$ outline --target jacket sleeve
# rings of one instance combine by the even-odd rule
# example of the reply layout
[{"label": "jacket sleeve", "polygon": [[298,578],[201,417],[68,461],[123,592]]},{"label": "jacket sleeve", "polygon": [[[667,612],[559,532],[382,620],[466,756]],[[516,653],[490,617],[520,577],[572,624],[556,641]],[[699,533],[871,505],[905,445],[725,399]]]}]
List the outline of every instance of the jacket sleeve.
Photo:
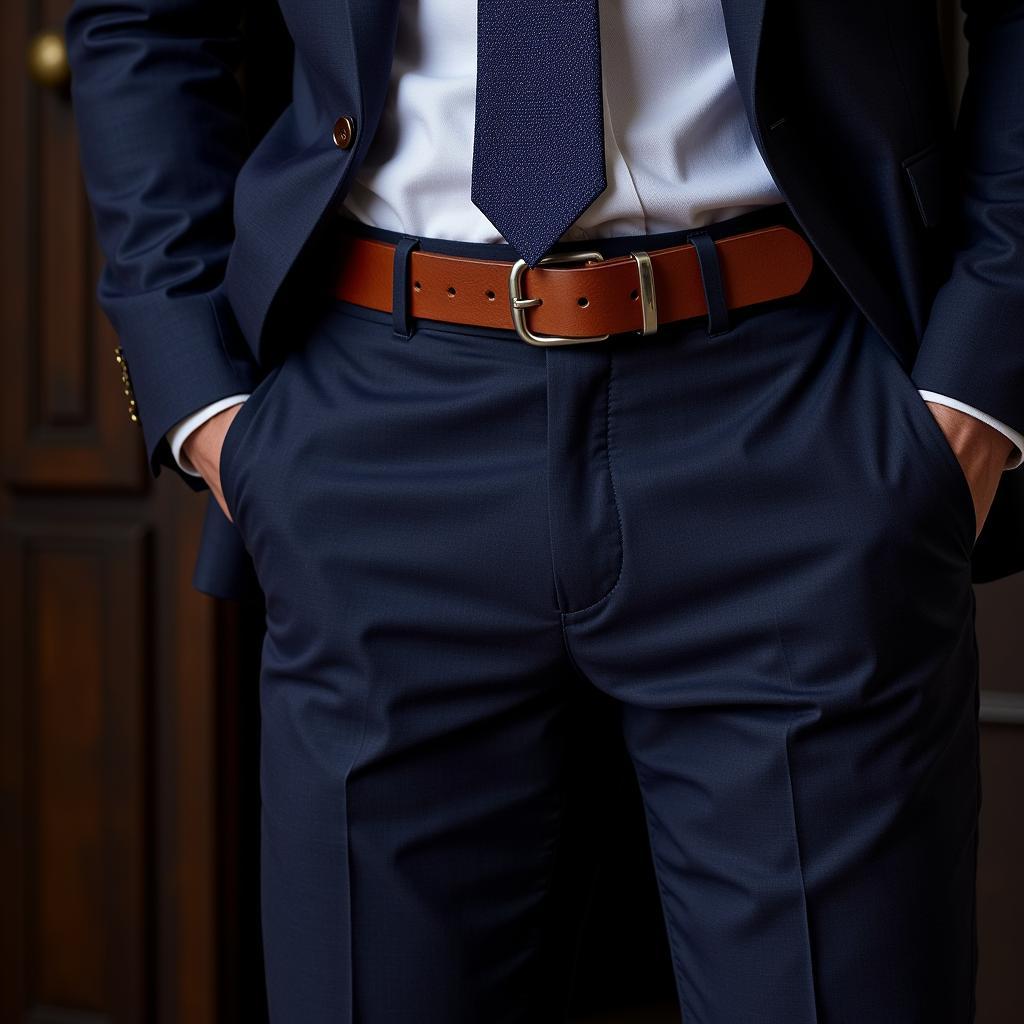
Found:
[{"label": "jacket sleeve", "polygon": [[219,290],[233,236],[233,183],[249,149],[235,70],[241,55],[240,0],[74,0],[64,25],[72,76],[71,96],[80,145],[82,172],[105,262],[97,286],[97,299],[118,333],[153,476],[166,464],[197,491],[206,486],[202,478],[184,474],[171,455],[165,432],[189,413],[223,396],[252,390],[258,375],[254,360],[230,321],[231,309]]},{"label": "jacket sleeve", "polygon": [[1024,3],[1019,0],[962,0],[968,44],[968,75],[956,130],[959,187],[958,232],[951,274],[937,294],[910,376],[920,389],[947,394],[980,409],[1018,431],[1024,431]]}]

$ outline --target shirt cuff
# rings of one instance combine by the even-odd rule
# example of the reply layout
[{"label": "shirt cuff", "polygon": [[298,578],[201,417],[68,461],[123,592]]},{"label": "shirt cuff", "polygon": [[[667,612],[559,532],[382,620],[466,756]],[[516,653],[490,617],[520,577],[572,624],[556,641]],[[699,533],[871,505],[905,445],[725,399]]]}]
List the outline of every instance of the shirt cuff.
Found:
[{"label": "shirt cuff", "polygon": [[1015,450],[1010,451],[1003,471],[1018,468],[1024,461],[1024,435],[1002,422],[970,405],[944,395],[930,391],[919,389],[920,394],[925,400],[950,407],[970,415],[986,423],[1007,437],[1015,445]]},{"label": "shirt cuff", "polygon": [[181,449],[184,441],[195,429],[218,413],[234,405],[244,402],[248,397],[248,393],[232,395],[215,401],[204,406],[179,421],[168,431],[166,435],[173,457],[183,472],[193,476],[201,476]]}]

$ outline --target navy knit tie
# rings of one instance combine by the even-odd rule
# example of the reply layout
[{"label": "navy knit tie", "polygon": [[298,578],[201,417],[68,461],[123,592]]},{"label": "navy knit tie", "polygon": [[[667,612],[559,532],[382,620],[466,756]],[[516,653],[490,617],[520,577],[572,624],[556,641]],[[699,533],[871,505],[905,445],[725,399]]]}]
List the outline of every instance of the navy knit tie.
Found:
[{"label": "navy knit tie", "polygon": [[532,266],[606,187],[598,0],[477,0],[477,75],[471,199],[512,247]]}]

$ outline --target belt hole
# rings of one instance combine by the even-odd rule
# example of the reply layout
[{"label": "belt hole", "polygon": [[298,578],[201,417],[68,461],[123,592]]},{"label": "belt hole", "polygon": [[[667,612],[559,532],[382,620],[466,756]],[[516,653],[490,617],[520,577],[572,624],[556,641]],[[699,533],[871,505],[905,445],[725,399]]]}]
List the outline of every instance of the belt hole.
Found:
[{"label": "belt hole", "polygon": [[584,307],[589,306],[589,299],[585,296],[580,296],[577,301],[579,306]]},{"label": "belt hole", "polygon": [[419,291],[420,291],[422,287],[421,282],[417,280],[417,281],[414,282],[414,290],[418,292]]},{"label": "belt hole", "polygon": [[634,301],[638,300],[639,296],[639,293],[637,289],[633,289],[629,294],[630,299]]},{"label": "belt hole", "polygon": [[448,297],[454,297],[456,294],[456,290],[454,286],[449,286],[447,290]]},{"label": "belt hole", "polygon": [[495,293],[492,289],[487,289],[485,293],[489,301],[494,301],[495,297]]}]

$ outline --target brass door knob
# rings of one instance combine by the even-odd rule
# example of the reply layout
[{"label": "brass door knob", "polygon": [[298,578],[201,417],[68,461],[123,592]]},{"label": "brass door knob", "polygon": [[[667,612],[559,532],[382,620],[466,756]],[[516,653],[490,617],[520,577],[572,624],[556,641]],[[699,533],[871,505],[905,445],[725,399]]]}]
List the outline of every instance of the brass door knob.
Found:
[{"label": "brass door knob", "polygon": [[55,31],[42,31],[33,38],[29,46],[28,55],[28,66],[31,77],[39,85],[56,90],[62,89],[70,80],[70,69],[65,41],[62,35]]}]

